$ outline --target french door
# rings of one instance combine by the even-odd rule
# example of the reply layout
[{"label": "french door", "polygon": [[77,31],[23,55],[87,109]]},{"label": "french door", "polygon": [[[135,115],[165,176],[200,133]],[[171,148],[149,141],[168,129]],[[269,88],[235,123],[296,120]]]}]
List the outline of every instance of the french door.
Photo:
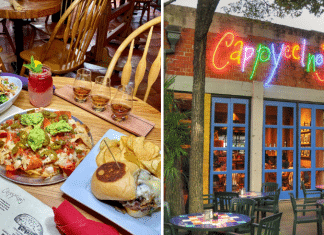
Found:
[{"label": "french door", "polygon": [[296,149],[296,103],[268,101],[264,101],[264,112],[263,135],[263,148],[262,165],[263,167],[262,182],[277,182],[282,189],[280,196],[280,199],[288,199],[289,197],[288,193],[292,193],[296,196],[296,187],[295,189],[296,181]]},{"label": "french door", "polygon": [[248,160],[249,132],[249,99],[223,98],[212,97],[211,120],[211,125],[210,168],[210,193],[218,191],[233,191],[235,192],[244,187],[248,187]]},{"label": "french door", "polygon": [[[298,179],[300,186],[300,181],[303,180],[305,184],[306,189],[315,189],[315,186],[324,184],[324,116],[324,105],[304,104],[299,104],[299,122],[298,126],[300,135],[298,139],[299,149],[298,160],[300,172]],[[299,192],[300,198],[303,194],[299,185]]]},{"label": "french door", "polygon": [[324,105],[297,103],[280,102],[272,101],[264,101],[264,112],[265,116],[264,120],[263,143],[263,154],[262,158],[263,166],[263,182],[277,182],[282,191],[280,195],[280,199],[289,199],[288,192],[294,193],[295,197],[302,198],[303,194],[301,188],[301,180],[304,182],[307,189],[315,189],[316,185],[324,184]]}]

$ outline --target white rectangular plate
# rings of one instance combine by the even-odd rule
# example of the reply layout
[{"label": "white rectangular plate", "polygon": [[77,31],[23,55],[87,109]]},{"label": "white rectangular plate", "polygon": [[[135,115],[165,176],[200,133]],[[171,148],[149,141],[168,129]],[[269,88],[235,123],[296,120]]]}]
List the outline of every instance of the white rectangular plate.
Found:
[{"label": "white rectangular plate", "polygon": [[114,207],[103,201],[101,201],[94,197],[91,191],[91,179],[93,174],[97,168],[97,165],[95,159],[99,152],[99,145],[103,138],[107,137],[110,139],[119,139],[123,134],[111,129],[110,128],[92,149],[80,164],[68,178],[61,187],[61,191],[88,207],[110,220],[134,235],[161,235],[161,211],[155,212],[150,216],[146,216],[141,218],[135,218],[117,211]]}]

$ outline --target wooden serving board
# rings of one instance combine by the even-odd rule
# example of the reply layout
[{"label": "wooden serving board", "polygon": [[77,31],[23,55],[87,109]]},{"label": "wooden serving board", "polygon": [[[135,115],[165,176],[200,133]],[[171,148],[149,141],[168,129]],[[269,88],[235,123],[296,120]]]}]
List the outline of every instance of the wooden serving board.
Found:
[{"label": "wooden serving board", "polygon": [[63,87],[55,90],[55,95],[56,95],[66,100],[75,105],[80,107],[93,114],[104,119],[105,120],[138,136],[145,136],[153,129],[155,125],[154,123],[144,119],[131,113],[128,115],[128,119],[124,121],[120,122],[115,121],[111,118],[112,112],[109,104],[105,111],[101,112],[97,112],[92,109],[92,103],[89,97],[86,102],[82,103],[76,102],[74,99],[73,88],[70,84]]}]

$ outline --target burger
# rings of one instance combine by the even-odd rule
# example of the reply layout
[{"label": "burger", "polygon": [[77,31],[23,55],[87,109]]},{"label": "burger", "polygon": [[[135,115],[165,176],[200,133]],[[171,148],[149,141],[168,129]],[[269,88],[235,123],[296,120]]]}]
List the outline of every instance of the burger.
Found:
[{"label": "burger", "polygon": [[152,212],[161,207],[161,184],[160,179],[156,177],[148,171],[144,169],[140,169],[136,164],[126,161],[119,161],[117,162],[108,162],[99,166],[92,176],[91,187],[92,192],[95,197],[100,200],[107,200],[118,201],[124,208],[129,215],[136,218],[145,216],[152,213]]}]

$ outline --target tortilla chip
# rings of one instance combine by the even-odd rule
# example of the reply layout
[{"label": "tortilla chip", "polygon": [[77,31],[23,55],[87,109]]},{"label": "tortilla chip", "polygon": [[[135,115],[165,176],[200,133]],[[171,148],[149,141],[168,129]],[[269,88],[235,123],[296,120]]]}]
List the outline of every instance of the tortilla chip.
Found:
[{"label": "tortilla chip", "polygon": [[118,140],[110,140],[110,139],[106,137],[101,141],[100,145],[100,149],[104,149],[102,148],[106,147],[106,143],[107,143],[109,147],[118,147],[120,144]]},{"label": "tortilla chip", "polygon": [[144,166],[146,169],[159,178],[161,178],[161,159],[154,159],[156,160],[148,161],[141,161],[141,162]]},{"label": "tortilla chip", "polygon": [[75,142],[79,139],[81,139],[84,144],[91,149],[92,147],[92,143],[91,138],[87,135],[89,134],[83,133],[77,133],[79,134],[75,134],[75,138],[72,139],[71,142]]},{"label": "tortilla chip", "polygon": [[160,151],[159,147],[151,142],[144,142],[144,136],[143,138],[139,137],[140,138],[135,139],[134,146],[134,152],[138,158],[138,159],[146,161],[148,161],[152,160],[158,156]]}]

